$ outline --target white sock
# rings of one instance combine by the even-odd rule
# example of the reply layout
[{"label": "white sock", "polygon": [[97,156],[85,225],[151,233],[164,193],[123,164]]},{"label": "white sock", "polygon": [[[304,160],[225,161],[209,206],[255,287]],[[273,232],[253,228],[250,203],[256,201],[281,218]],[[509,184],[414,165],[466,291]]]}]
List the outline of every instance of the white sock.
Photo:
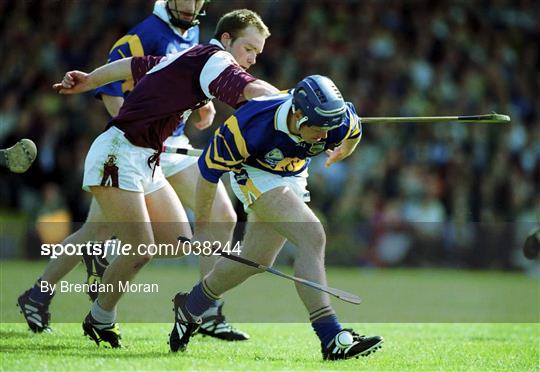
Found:
[{"label": "white sock", "polygon": [[117,315],[116,307],[111,311],[104,310],[98,303],[97,299],[93,304],[91,310],[91,314],[94,319],[95,320],[99,323],[102,323],[108,325],[114,323]]}]

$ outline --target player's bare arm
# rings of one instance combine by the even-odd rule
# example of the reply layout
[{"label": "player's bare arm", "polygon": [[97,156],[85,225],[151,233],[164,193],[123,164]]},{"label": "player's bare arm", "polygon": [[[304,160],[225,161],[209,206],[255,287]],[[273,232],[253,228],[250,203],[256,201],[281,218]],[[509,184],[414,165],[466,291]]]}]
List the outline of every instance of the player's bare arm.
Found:
[{"label": "player's bare arm", "polygon": [[70,71],[65,74],[63,80],[59,83],[54,84],[53,87],[59,94],[76,94],[85,92],[114,81],[130,79],[132,76],[131,64],[132,58],[128,57],[102,66],[89,73],[87,73],[80,71]]},{"label": "player's bare arm", "polygon": [[277,88],[263,80],[255,80],[245,86],[242,96],[239,98],[239,102],[261,96],[270,95],[279,93],[279,90]]},{"label": "player's bare arm", "polygon": [[101,97],[105,107],[107,111],[111,117],[117,116],[122,105],[123,105],[124,99],[123,97],[119,96],[112,96],[104,94],[102,94]]},{"label": "player's bare arm", "polygon": [[333,150],[328,150],[326,151],[328,158],[325,163],[325,167],[328,167],[335,163],[344,159],[351,155],[360,141],[362,136],[356,137],[358,138],[344,140],[342,144]]},{"label": "player's bare arm", "polygon": [[194,124],[197,129],[202,130],[203,130],[211,126],[213,122],[216,112],[215,108],[212,102],[210,102],[198,109],[197,111],[200,117],[200,120]]}]

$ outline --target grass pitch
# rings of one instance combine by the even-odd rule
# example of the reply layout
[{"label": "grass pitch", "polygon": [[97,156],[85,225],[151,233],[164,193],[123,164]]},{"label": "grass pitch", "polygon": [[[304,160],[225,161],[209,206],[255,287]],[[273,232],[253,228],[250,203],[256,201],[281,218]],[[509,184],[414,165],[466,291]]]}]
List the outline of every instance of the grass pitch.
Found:
[{"label": "grass pitch", "polygon": [[[172,326],[171,298],[176,290],[190,288],[198,277],[196,268],[184,265],[156,263],[145,268],[138,277],[139,282],[160,282],[160,293],[156,296],[129,294],[122,299],[119,315],[125,348],[118,350],[100,348],[83,336],[80,324],[90,306],[84,294],[57,294],[51,307],[53,333],[36,335],[29,331],[15,305],[17,296],[31,284],[44,268],[44,262],[0,262],[0,370],[154,370],[177,369],[202,370],[380,370],[388,371],[419,370],[539,371],[540,367],[540,288],[538,280],[519,273],[473,272],[450,270],[390,270],[328,269],[329,285],[360,294],[365,302],[357,306],[334,301],[334,305],[341,320],[362,334],[383,336],[385,340],[382,350],[364,358],[335,362],[322,362],[319,343],[309,324],[304,323],[306,316],[291,282],[266,274],[251,279],[227,295],[225,311],[232,323],[251,335],[251,341],[231,343],[198,336],[194,337],[185,353],[172,354],[168,350],[168,334]],[[72,282],[81,282],[85,274],[80,266],[66,278]]]},{"label": "grass pitch", "polygon": [[359,330],[368,334],[379,334],[385,337],[383,348],[368,357],[335,362],[325,362],[321,360],[318,342],[308,324],[241,324],[242,329],[250,333],[252,337],[250,341],[230,343],[199,336],[194,337],[185,353],[172,354],[168,352],[167,335],[171,326],[167,324],[126,324],[122,326],[125,348],[118,350],[99,348],[83,336],[79,324],[56,324],[54,334],[32,335],[25,324],[1,324],[0,330],[1,370],[111,370],[154,370],[177,369],[210,370],[371,370],[408,370],[415,371],[424,370],[537,371],[539,367],[539,324],[381,324],[353,325]]}]

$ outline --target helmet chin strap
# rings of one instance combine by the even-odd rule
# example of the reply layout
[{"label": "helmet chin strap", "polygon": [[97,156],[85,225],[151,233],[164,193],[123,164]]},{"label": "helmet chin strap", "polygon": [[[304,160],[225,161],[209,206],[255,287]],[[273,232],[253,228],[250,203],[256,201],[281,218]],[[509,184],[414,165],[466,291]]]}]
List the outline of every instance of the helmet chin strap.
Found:
[{"label": "helmet chin strap", "polygon": [[[308,117],[307,116],[303,116],[303,117],[296,121],[295,126],[297,131],[299,131],[302,124],[306,122],[308,119]],[[293,114],[296,112],[296,109],[294,105],[291,106]]]},{"label": "helmet chin strap", "polygon": [[303,123],[307,122],[308,118],[309,117],[305,116],[303,117],[296,122],[296,129],[299,131]]},{"label": "helmet chin strap", "polygon": [[[194,15],[194,19],[191,21],[187,21],[182,19],[176,18],[173,14],[168,1],[166,3],[166,10],[169,17],[169,20],[172,25],[178,28],[185,30],[200,24],[200,21],[196,18],[200,15],[205,15],[203,11],[198,14]],[[177,11],[176,8],[175,11]]]}]

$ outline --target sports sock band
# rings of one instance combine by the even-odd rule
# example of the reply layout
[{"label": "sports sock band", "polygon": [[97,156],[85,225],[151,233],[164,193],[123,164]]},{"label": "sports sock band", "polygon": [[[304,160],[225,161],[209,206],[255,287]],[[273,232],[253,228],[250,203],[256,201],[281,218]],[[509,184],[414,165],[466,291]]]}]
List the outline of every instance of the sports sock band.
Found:
[{"label": "sports sock band", "polygon": [[330,315],[318,319],[312,322],[312,326],[315,332],[321,341],[322,345],[325,347],[327,347],[335,336],[343,329],[337,319],[335,315]]},{"label": "sports sock band", "polygon": [[41,280],[39,277],[35,284],[32,288],[29,295],[30,299],[34,301],[45,305],[49,305],[51,301],[54,296],[54,292],[50,290],[49,286],[42,288],[45,290],[42,290],[41,283],[48,284],[48,283]]},{"label": "sports sock band", "polygon": [[310,313],[310,322],[314,322],[320,318],[335,314],[335,313],[331,306],[327,305],[320,308]]},{"label": "sports sock band", "polygon": [[206,310],[202,315],[203,320],[206,318],[213,316],[217,316],[219,312],[219,307],[223,304],[223,300],[218,300],[215,305]]},{"label": "sports sock band", "polygon": [[116,307],[111,311],[104,310],[99,304],[97,299],[93,304],[91,308],[91,314],[95,321],[99,323],[106,324],[108,325],[114,323],[116,318],[117,313],[116,311]]},{"label": "sports sock band", "polygon": [[207,293],[204,287],[204,280],[194,286],[192,290],[187,297],[187,301],[186,305],[187,309],[192,315],[199,316],[204,313],[208,309],[217,305],[217,300]]}]

